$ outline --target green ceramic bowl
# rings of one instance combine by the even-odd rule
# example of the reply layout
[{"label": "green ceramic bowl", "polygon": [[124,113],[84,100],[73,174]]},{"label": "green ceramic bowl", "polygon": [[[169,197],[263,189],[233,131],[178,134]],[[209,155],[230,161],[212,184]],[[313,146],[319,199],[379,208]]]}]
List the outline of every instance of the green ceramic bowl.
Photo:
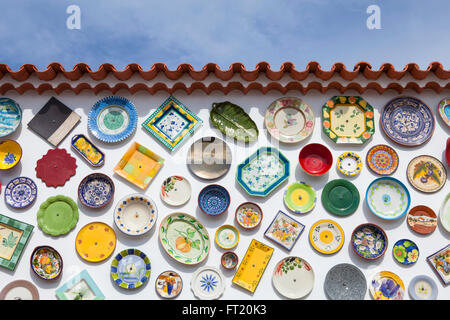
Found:
[{"label": "green ceramic bowl", "polygon": [[327,183],[324,188],[322,192],[321,200],[323,205],[326,210],[335,215],[340,216],[345,216],[349,215],[353,213],[357,210],[360,200],[360,196],[358,191],[356,187],[352,183],[347,180],[341,179],[336,179]]},{"label": "green ceramic bowl", "polygon": [[304,182],[294,182],[288,186],[284,194],[284,202],[287,207],[292,211],[296,213],[306,213],[312,210],[315,206],[317,198],[316,193],[313,187],[309,185]]}]

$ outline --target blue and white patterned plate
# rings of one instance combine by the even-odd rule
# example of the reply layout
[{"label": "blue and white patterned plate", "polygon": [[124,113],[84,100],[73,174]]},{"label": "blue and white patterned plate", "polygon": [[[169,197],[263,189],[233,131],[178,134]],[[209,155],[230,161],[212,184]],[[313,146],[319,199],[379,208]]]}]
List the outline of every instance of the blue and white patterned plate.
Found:
[{"label": "blue and white patterned plate", "polygon": [[214,185],[209,185],[202,189],[198,197],[198,203],[201,210],[205,213],[209,215],[219,215],[226,211],[230,204],[230,195],[227,190],[223,187],[219,185],[213,184]]},{"label": "blue and white patterned plate", "polygon": [[36,185],[32,179],[25,177],[18,177],[11,180],[6,187],[5,194],[5,202],[10,206],[14,208],[23,208],[28,206],[34,202],[37,196],[37,189]]},{"label": "blue and white patterned plate", "polygon": [[205,266],[197,270],[194,274],[191,281],[191,289],[196,297],[202,300],[209,300],[218,299],[223,293],[225,289],[224,278],[221,272],[217,268]]},{"label": "blue and white patterned plate", "polygon": [[149,259],[146,254],[137,249],[127,249],[120,252],[114,259],[111,264],[111,270],[110,270],[113,281],[119,286],[126,289],[134,289],[139,287],[146,283],[149,280],[151,272],[151,264]]},{"label": "blue and white patterned plate", "polygon": [[10,134],[16,130],[20,123],[22,118],[22,111],[19,105],[14,100],[7,98],[0,98],[0,137],[6,136]]},{"label": "blue and white patterned plate", "polygon": [[157,209],[153,200],[141,194],[131,194],[121,199],[116,206],[114,213],[114,220],[118,229],[128,235],[141,235],[147,233],[154,225],[157,219]]},{"label": "blue and white patterned plate", "polygon": [[105,206],[110,203],[113,198],[115,190],[114,184],[111,178],[104,174],[100,173],[94,173],[85,177],[80,183],[78,190],[78,196],[81,203],[86,206],[92,208],[101,208]]},{"label": "blue and white patterned plate", "polygon": [[119,96],[109,96],[98,101],[91,110],[88,117],[88,128],[95,137],[103,142],[112,143],[122,141],[128,137],[136,130],[138,117],[135,106],[127,99]]}]

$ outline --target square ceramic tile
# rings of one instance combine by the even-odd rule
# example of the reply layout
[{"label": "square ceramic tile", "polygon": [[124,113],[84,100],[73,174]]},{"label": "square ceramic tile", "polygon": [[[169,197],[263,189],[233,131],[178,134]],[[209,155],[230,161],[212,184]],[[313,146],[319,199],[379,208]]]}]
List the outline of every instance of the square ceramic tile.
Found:
[{"label": "square ceramic tile", "polygon": [[450,252],[450,244],[437,252],[427,257],[427,260],[434,270],[437,273],[444,284],[446,286],[450,284],[450,266],[449,262]]},{"label": "square ceramic tile", "polygon": [[305,226],[292,218],[280,210],[266,231],[264,235],[268,238],[290,251],[293,247],[303,231]]},{"label": "square ceramic tile", "polygon": [[71,279],[56,291],[56,296],[61,300],[103,300],[105,297],[101,291],[97,286],[87,271],[83,270],[82,272]]}]

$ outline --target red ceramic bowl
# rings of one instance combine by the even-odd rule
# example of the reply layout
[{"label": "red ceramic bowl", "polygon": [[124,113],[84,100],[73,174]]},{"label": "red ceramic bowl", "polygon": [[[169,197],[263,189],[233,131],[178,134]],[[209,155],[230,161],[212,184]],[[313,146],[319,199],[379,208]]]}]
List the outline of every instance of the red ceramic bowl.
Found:
[{"label": "red ceramic bowl", "polygon": [[308,173],[312,175],[320,175],[324,174],[331,168],[333,161],[333,157],[330,150],[325,146],[321,144],[317,143],[312,143],[307,145],[302,148],[299,154],[299,162],[301,167]]}]

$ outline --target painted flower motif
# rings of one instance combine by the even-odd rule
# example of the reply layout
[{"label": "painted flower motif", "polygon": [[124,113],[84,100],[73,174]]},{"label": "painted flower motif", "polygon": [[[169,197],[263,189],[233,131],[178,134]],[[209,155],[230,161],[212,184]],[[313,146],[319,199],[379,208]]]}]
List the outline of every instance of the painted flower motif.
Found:
[{"label": "painted flower motif", "polygon": [[206,274],[208,275],[202,277],[201,281],[200,279],[201,287],[202,287],[204,291],[209,291],[207,292],[214,291],[216,286],[217,286],[218,281],[216,280],[215,276]]},{"label": "painted flower motif", "polygon": [[8,164],[12,164],[16,161],[16,157],[15,155],[11,153],[7,153],[5,157],[4,158],[4,163]]},{"label": "painted flower motif", "polygon": [[308,120],[305,125],[307,129],[308,128],[312,128],[313,126],[313,121],[309,120]]},{"label": "painted flower motif", "polygon": [[349,97],[348,100],[349,102],[353,104],[354,103],[356,102],[356,98],[352,96],[353,97]]},{"label": "painted flower motif", "polygon": [[367,118],[372,119],[374,115],[375,114],[371,111],[366,111],[365,115],[366,117]]},{"label": "painted flower motif", "polygon": [[329,106],[327,107],[333,108],[334,106],[334,102],[331,100],[329,100],[325,103]]},{"label": "painted flower motif", "polygon": [[367,131],[365,131],[362,136],[363,136],[364,139],[369,139],[371,137],[371,133]]},{"label": "painted flower motif", "polygon": [[323,122],[323,126],[326,128],[330,128],[330,122],[326,120],[324,121]]},{"label": "painted flower motif", "polygon": [[384,281],[383,282],[380,287],[379,290],[383,295],[383,296],[388,298],[392,298],[398,295],[398,290],[399,292],[400,285],[395,283],[393,280],[389,279],[388,279]]},{"label": "painted flower motif", "polygon": [[418,256],[419,254],[417,249],[413,249],[412,251],[408,253],[408,259],[407,257],[408,262],[416,262],[418,258]]},{"label": "painted flower motif", "polygon": [[395,246],[393,250],[394,254],[394,255],[399,262],[402,263],[404,262],[406,257],[407,257],[407,253],[406,249],[402,246]]}]

